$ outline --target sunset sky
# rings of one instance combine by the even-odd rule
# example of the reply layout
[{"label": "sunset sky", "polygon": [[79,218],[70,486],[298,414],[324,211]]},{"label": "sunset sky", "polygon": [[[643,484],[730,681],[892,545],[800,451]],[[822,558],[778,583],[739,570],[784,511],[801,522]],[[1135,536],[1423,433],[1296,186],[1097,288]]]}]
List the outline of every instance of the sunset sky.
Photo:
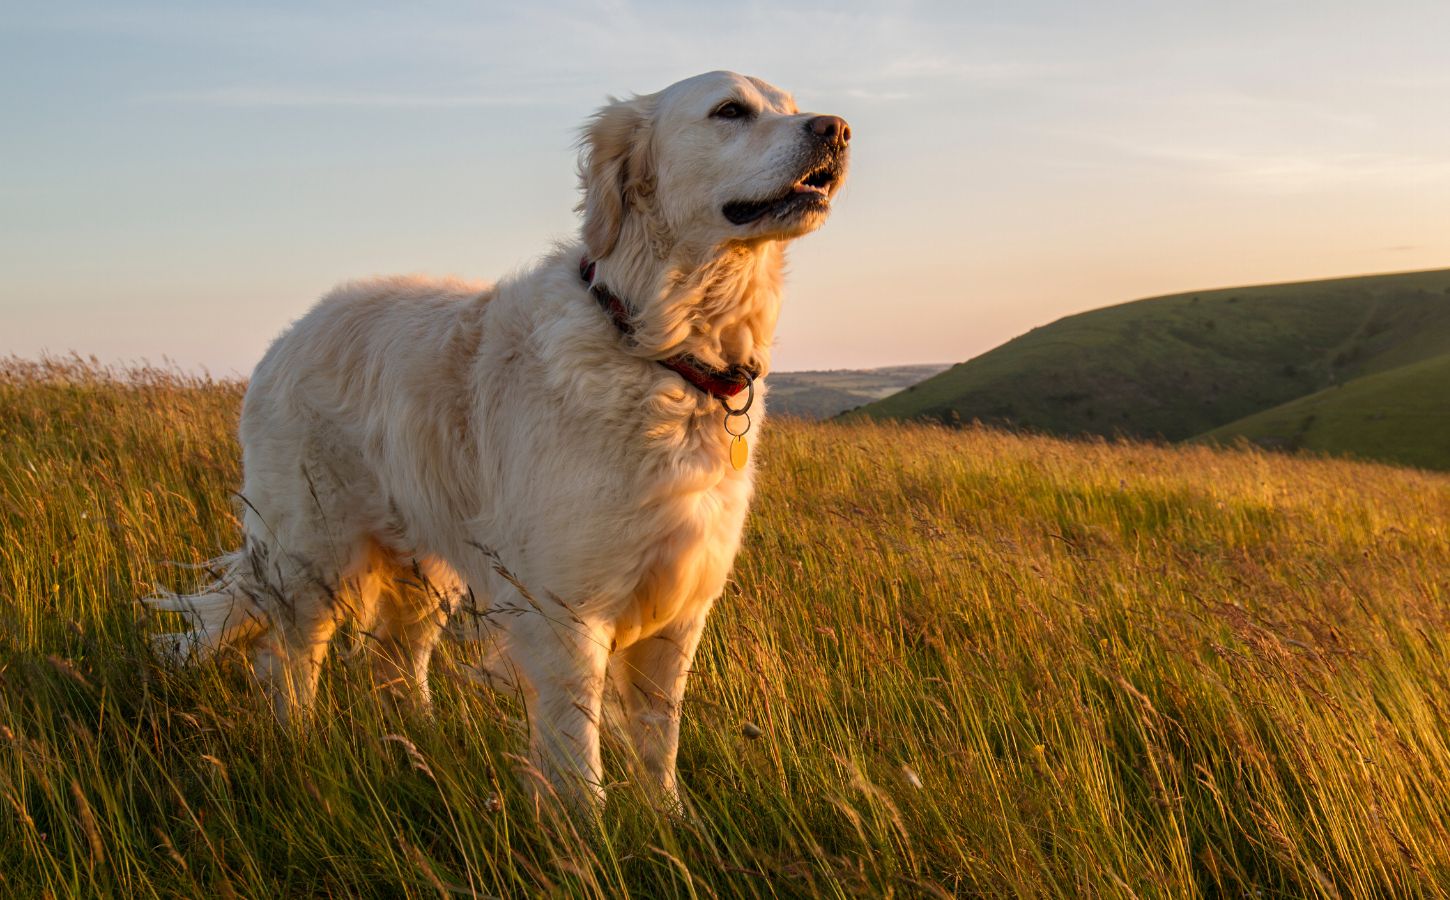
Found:
[{"label": "sunset sky", "polygon": [[521,267],[575,228],[574,140],[578,123],[608,95],[651,91],[695,72],[723,67],[757,75],[793,91],[802,108],[843,115],[853,126],[853,173],[829,224],[796,246],[774,360],[778,370],[961,360],[1062,315],[1157,293],[1254,282],[1450,266],[1450,2],[872,2],[466,4],[462,3],[9,3],[0,28],[0,353],[80,352],[111,361],[165,358],[219,374],[248,373],[270,339],[336,281],[374,273],[414,271],[492,279]]}]

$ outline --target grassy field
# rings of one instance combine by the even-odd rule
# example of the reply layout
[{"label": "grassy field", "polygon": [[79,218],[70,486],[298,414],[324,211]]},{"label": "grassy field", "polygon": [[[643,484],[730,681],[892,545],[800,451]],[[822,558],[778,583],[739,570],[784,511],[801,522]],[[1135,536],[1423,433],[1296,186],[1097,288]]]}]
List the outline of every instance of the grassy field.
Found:
[{"label": "grassy field", "polygon": [[1445,896],[1450,880],[1450,477],[1385,467],[1223,450],[1082,442],[905,425],[772,422],[760,445],[760,493],[736,576],[713,617],[688,698],[680,765],[694,811],[683,819],[657,816],[628,784],[615,784],[602,822],[571,822],[527,804],[515,776],[523,743],[517,703],[470,685],[468,645],[452,644],[436,665],[437,719],[400,721],[366,692],[358,658],[331,661],[316,722],[302,734],[280,730],[235,664],[173,673],[148,656],[144,636],[167,623],[148,622],[132,601],[158,581],[183,587],[198,574],[177,568],[233,545],[238,387],[137,372],[123,385],[87,367],[9,363],[0,384],[0,896],[192,897],[533,895],[676,896],[985,895],[1147,897]]},{"label": "grassy field", "polygon": [[[908,389],[863,408],[859,416],[1009,424],[1056,435],[1124,435],[1182,441],[1332,386],[1450,353],[1450,269],[1195,292],[1136,301],[1074,315],[1036,329]],[[1437,467],[1450,468],[1450,444],[1438,448]]]}]

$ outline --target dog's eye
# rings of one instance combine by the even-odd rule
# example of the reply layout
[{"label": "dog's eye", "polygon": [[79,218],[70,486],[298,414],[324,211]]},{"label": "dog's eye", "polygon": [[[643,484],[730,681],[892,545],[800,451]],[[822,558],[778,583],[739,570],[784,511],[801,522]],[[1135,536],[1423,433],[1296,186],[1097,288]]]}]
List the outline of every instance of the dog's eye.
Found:
[{"label": "dog's eye", "polygon": [[737,101],[725,101],[711,113],[711,118],[730,119],[738,119],[750,117],[751,112],[746,106]]}]

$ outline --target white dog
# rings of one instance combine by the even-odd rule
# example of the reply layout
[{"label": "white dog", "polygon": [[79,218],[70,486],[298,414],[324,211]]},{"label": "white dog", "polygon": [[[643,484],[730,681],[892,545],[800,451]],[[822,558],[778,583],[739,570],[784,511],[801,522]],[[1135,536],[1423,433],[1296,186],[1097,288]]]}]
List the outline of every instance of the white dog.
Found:
[{"label": "white dog", "polygon": [[407,685],[426,704],[428,660],[448,615],[470,594],[498,647],[496,672],[521,688],[531,725],[533,758],[562,794],[575,803],[602,797],[599,725],[607,669],[618,687],[628,733],[650,784],[675,799],[680,701],[705,620],[731,569],[752,489],[744,432],[761,423],[765,374],[779,304],[785,243],[821,225],[846,174],[849,128],[840,117],[799,113],[790,95],[757,79],[716,71],[599,110],[581,141],[582,241],[561,247],[534,269],[494,286],[396,277],[355,283],[332,292],[274,343],[253,374],[242,413],[244,545],[221,560],[221,578],[196,595],[152,598],[153,606],[186,614],[193,630],[161,641],[192,657],[229,645],[244,649],[284,719],[313,701],[321,663],[340,620],[355,615],[372,644],[378,683]]}]

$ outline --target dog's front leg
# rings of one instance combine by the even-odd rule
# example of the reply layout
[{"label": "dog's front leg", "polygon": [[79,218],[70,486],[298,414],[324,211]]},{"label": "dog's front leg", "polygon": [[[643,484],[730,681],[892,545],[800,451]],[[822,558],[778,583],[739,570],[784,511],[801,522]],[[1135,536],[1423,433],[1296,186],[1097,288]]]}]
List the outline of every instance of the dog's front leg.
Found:
[{"label": "dog's front leg", "polygon": [[610,667],[623,711],[625,728],[633,746],[635,769],[668,805],[678,808],[680,801],[676,769],[682,703],[691,664],[701,637],[709,607],[708,602],[703,608],[672,623],[656,634],[618,651]]},{"label": "dog's front leg", "polygon": [[604,802],[600,734],[604,682],[611,636],[608,631],[575,621],[562,622],[542,617],[532,622],[517,621],[509,637],[510,661],[523,695],[529,720],[532,762],[567,805],[579,809],[596,808]]}]

